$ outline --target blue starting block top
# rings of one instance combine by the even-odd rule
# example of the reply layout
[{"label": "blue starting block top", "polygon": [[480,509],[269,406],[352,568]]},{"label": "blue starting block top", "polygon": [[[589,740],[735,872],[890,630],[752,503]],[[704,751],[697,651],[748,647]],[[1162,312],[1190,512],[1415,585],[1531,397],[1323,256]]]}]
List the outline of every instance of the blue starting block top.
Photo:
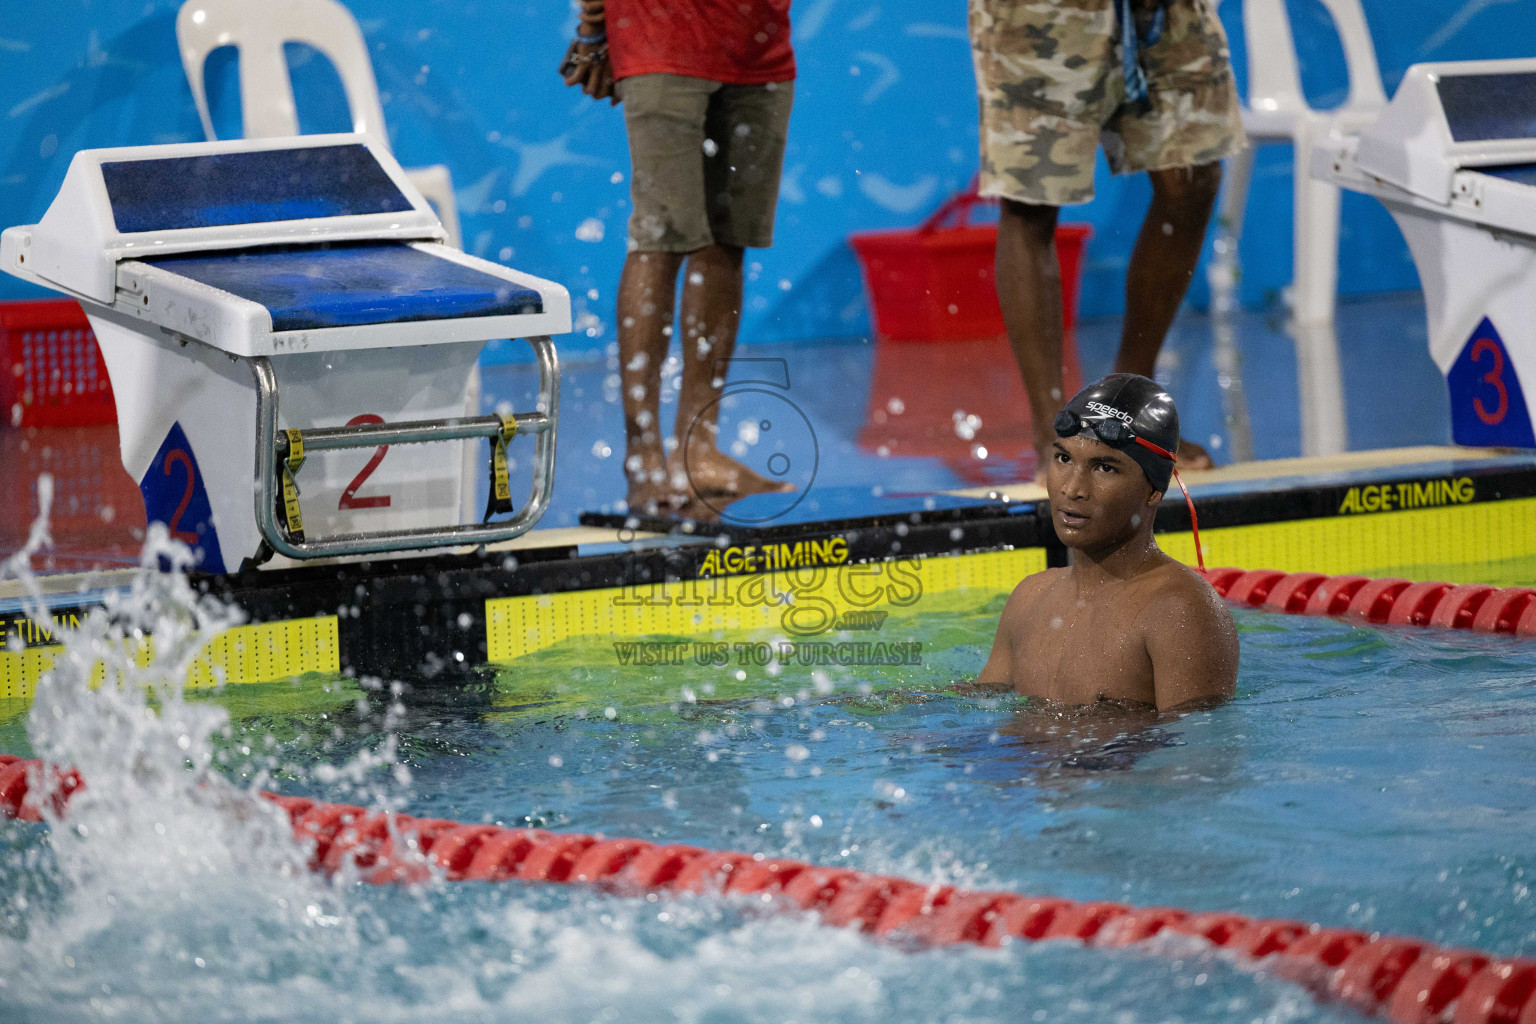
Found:
[{"label": "blue starting block top", "polygon": [[1477,168],[1483,173],[1489,174],[1522,185],[1536,187],[1536,163],[1527,163],[1523,164],[1483,168]]},{"label": "blue starting block top", "polygon": [[530,314],[544,311],[539,292],[398,242],[327,247],[294,247],[231,253],[178,255],[142,260],[162,269],[255,302],[269,309],[274,332],[445,319]]},{"label": "blue starting block top", "polygon": [[410,211],[413,207],[367,147],[360,144],[341,145],[104,162],[100,169],[118,232],[134,233]]},{"label": "blue starting block top", "polygon": [[1536,72],[1506,73],[1485,74],[1447,74],[1440,77],[1436,86],[1445,118],[1453,139],[1456,143],[1529,138],[1536,137]]}]

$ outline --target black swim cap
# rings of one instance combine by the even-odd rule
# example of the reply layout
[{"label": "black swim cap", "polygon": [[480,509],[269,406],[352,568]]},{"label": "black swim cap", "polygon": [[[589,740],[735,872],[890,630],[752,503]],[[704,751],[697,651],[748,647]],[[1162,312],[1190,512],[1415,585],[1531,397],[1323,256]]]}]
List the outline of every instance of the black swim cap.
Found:
[{"label": "black swim cap", "polygon": [[1137,437],[1170,454],[1176,453],[1179,440],[1178,414],[1172,398],[1155,382],[1138,374],[1114,373],[1095,381],[1076,394],[1057,418],[1054,426],[1059,437],[1075,436],[1085,431],[1136,461],[1155,491],[1166,492],[1175,461],[1137,442]]}]

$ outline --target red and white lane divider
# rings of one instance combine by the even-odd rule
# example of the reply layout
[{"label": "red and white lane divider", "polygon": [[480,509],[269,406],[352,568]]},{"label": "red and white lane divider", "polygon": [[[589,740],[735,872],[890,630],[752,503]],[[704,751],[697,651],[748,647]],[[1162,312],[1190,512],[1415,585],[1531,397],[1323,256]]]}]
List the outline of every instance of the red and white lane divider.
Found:
[{"label": "red and white lane divider", "polygon": [[1444,582],[1414,582],[1398,578],[1370,578],[1362,576],[1217,568],[1200,572],[1222,597],[1236,604],[1284,613],[1352,618],[1376,624],[1427,626],[1536,637],[1536,589],[1525,587],[1502,588],[1481,584],[1456,585]]},{"label": "red and white lane divider", "polygon": [[[260,793],[287,813],[297,840],[313,844],[310,867],[328,874],[351,862],[371,884],[425,880],[430,861],[451,881],[511,880],[594,884],[620,894],[705,892],[770,895],[780,907],[813,911],[832,926],[853,926],[876,935],[897,933],[931,946],[970,943],[995,947],[1014,940],[1074,939],[1094,947],[1121,947],[1164,933],[1198,938],[1333,997],[1400,1024],[1536,1024],[1536,961],[1499,959],[1475,950],[1442,949],[1423,941],[1240,915],[972,891],[796,861],[675,845],[371,813],[363,808]],[[39,821],[38,808],[28,800],[29,789],[46,770],[41,762],[0,755],[0,815]],[[50,793],[58,811],[83,784],[77,774],[54,769]]]}]

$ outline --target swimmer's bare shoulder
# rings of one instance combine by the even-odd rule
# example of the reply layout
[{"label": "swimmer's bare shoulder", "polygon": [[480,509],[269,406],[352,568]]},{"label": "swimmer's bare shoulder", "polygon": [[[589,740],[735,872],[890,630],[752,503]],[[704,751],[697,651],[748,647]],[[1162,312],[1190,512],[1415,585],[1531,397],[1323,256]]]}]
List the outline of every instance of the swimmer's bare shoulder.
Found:
[{"label": "swimmer's bare shoulder", "polygon": [[1136,621],[1152,663],[1156,707],[1161,711],[1184,707],[1196,707],[1231,698],[1235,692],[1239,655],[1238,637],[1231,613],[1214,589],[1199,575],[1183,564],[1171,559],[1148,575],[1155,576],[1155,597],[1143,605]]},{"label": "swimmer's bare shoulder", "polygon": [[1069,583],[1069,569],[1047,569],[1024,578],[1012,591],[1001,614],[990,657],[975,682],[978,686],[1007,690],[1013,690],[1014,641],[1024,635],[1030,622],[1038,619],[1037,606],[1048,598],[1052,591]]}]

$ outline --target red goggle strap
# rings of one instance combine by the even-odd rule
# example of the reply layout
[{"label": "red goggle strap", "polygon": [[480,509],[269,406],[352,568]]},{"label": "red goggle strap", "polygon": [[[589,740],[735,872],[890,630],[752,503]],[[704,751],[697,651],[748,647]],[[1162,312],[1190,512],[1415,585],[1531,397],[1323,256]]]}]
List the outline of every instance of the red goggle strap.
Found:
[{"label": "red goggle strap", "polygon": [[1133,435],[1133,440],[1140,445],[1148,449],[1161,457],[1172,461],[1176,461],[1175,454],[1137,435]]},{"label": "red goggle strap", "polygon": [[[1198,518],[1193,501],[1175,467],[1173,473],[1174,478],[1178,483],[1185,498],[1190,515],[1193,539],[1196,548],[1197,562],[1200,570],[1204,571],[1203,553],[1199,538],[1198,523]],[[1139,444],[1164,458],[1176,462],[1176,455],[1154,444],[1139,436],[1134,436],[1134,440]]]},{"label": "red goggle strap", "polygon": [[1194,544],[1196,548],[1198,568],[1203,572],[1205,568],[1203,558],[1203,553],[1199,538],[1198,519],[1193,501],[1187,489],[1175,468],[1172,474],[1178,483],[1184,495],[1191,518],[1192,531]]}]

